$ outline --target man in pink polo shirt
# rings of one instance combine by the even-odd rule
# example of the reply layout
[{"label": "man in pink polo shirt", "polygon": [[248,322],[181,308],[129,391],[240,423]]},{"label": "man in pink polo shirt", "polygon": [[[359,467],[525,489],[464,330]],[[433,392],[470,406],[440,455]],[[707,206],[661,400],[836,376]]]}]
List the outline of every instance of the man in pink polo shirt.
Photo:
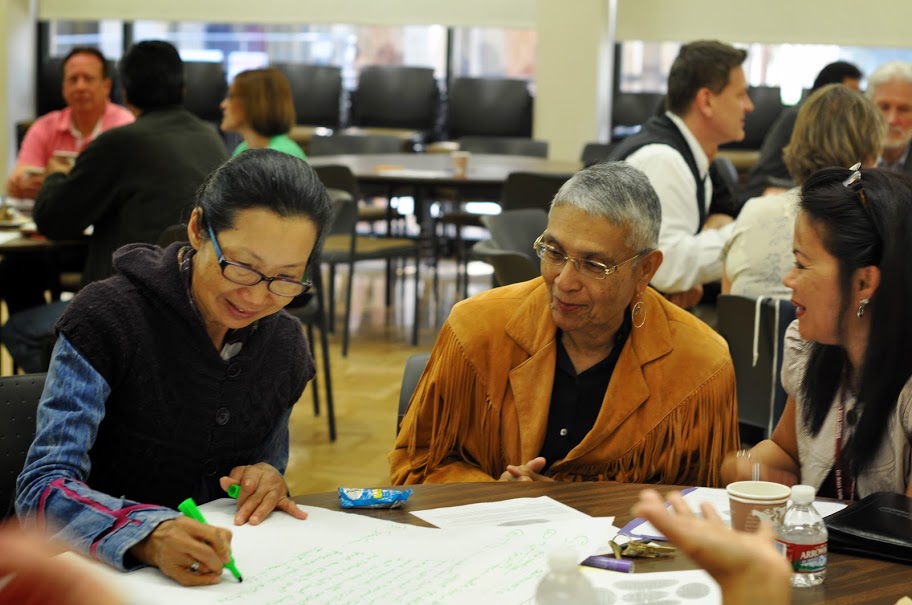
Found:
[{"label": "man in pink polo shirt", "polygon": [[109,97],[112,84],[104,57],[98,50],[91,48],[75,48],[66,57],[63,63],[62,95],[67,105],[64,109],[50,112],[40,118],[29,128],[22,144],[16,165],[7,183],[7,193],[13,197],[34,198],[43,183],[45,171],[49,166],[71,163],[73,159],[65,157],[80,152],[99,134],[105,130],[133,122],[135,118],[132,113],[123,107],[110,102]]}]

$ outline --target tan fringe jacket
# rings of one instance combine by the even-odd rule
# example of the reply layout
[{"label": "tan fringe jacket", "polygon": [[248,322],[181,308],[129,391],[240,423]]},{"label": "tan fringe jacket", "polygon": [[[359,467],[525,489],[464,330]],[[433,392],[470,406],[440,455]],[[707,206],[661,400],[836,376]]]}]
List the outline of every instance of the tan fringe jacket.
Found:
[{"label": "tan fringe jacket", "polygon": [[[556,360],[556,328],[550,311],[547,287],[540,278],[482,293],[455,306],[440,333],[426,369],[417,386],[390,459],[393,484],[429,482],[490,481],[499,478],[507,464],[522,464],[539,455],[546,432]],[[553,463],[549,474],[560,481],[605,480],[708,486],[719,486],[722,457],[739,446],[735,381],[732,363],[726,342],[705,324],[648,288],[643,297],[646,313],[645,325],[632,330],[619,358],[594,427],[564,459]]]}]

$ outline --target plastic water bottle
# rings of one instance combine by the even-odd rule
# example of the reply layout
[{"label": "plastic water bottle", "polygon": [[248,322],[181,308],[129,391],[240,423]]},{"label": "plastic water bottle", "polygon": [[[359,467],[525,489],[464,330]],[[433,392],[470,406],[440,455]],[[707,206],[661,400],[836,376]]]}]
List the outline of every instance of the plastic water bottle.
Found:
[{"label": "plastic water bottle", "polygon": [[787,558],[793,569],[792,587],[811,587],[821,584],[825,579],[826,568],[828,533],[822,518],[813,506],[815,495],[815,487],[806,485],[794,485],[791,491],[792,504],[787,509],[780,525],[776,530],[778,548]]},{"label": "plastic water bottle", "polygon": [[594,605],[598,603],[595,590],[589,581],[579,569],[579,563],[575,551],[567,549],[562,549],[552,552],[549,556],[549,571],[539,583],[536,592],[536,605],[560,605],[564,604],[585,605]]}]

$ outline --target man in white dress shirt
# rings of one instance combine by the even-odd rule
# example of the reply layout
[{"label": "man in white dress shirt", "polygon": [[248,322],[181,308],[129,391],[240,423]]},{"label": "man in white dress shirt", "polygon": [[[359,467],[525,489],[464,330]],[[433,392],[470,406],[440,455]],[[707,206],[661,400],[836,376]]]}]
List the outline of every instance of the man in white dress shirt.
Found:
[{"label": "man in white dress shirt", "polygon": [[722,273],[721,250],[731,233],[731,217],[707,214],[712,196],[712,182],[708,177],[710,166],[721,144],[744,139],[745,114],[753,110],[742,65],[747,52],[717,41],[697,41],[683,45],[669,73],[665,115],[649,119],[639,133],[623,141],[612,154],[612,159],[625,160],[645,173],[658,194],[662,208],[662,221],[658,244],[666,259],[650,283],[673,302],[685,308],[695,306],[702,296],[703,284],[720,280]]}]

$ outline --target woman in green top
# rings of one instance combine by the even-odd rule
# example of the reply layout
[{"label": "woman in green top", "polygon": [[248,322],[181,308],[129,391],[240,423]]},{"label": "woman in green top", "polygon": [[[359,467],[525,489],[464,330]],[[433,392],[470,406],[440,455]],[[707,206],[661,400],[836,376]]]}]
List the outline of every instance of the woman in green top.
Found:
[{"label": "woman in green top", "polygon": [[230,87],[228,94],[220,105],[223,112],[221,130],[225,132],[238,132],[244,139],[235,149],[232,155],[236,155],[250,148],[271,148],[305,160],[305,153],[288,135],[295,121],[295,115],[291,89],[286,77],[276,67],[243,71],[236,76]]}]

